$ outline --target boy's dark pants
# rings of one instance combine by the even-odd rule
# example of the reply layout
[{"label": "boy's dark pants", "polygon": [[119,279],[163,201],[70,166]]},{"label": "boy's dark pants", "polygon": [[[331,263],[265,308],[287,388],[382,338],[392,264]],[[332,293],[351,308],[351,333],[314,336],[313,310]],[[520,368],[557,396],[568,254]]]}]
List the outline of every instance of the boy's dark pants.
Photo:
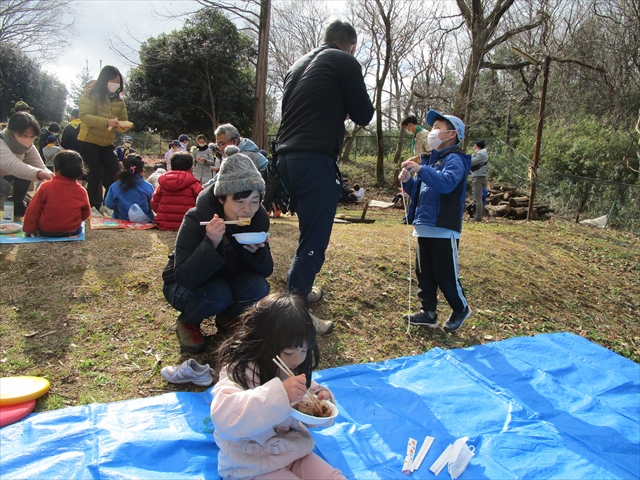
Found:
[{"label": "boy's dark pants", "polygon": [[416,256],[416,274],[418,281],[418,291],[417,295],[424,311],[435,312],[437,307],[437,289],[440,288],[451,308],[456,312],[463,312],[467,306],[467,301],[458,277],[458,247],[459,241],[453,238],[428,238],[418,237],[418,246]]},{"label": "boy's dark pants", "polygon": [[87,182],[87,192],[89,197],[90,205],[98,209],[102,206],[103,200],[103,186],[106,192],[114,181],[115,176],[120,170],[120,165],[113,145],[105,146],[99,146],[88,142],[78,141],[79,151],[85,164],[89,170]]},{"label": "boy's dark pants", "polygon": [[310,152],[290,152],[278,156],[278,171],[284,186],[289,194],[299,220],[299,243],[288,274],[287,283],[287,290],[299,294],[305,301],[312,287],[316,276],[321,269],[325,259],[325,252],[329,242],[338,203],[342,187],[342,180],[336,164],[336,159],[329,155]]}]

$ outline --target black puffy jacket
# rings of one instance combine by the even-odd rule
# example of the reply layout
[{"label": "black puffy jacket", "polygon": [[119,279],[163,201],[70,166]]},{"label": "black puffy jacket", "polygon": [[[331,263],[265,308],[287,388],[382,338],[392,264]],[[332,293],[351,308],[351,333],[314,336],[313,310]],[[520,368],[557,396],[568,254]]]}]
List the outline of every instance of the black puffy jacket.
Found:
[{"label": "black puffy jacket", "polygon": [[205,226],[201,226],[199,222],[210,221],[214,215],[223,216],[223,206],[213,192],[213,184],[201,192],[194,207],[186,213],[177,235],[174,256],[169,263],[173,262],[173,278],[181,285],[192,290],[202,286],[214,276],[227,280],[241,270],[249,270],[267,277],[273,273],[273,261],[268,243],[253,254],[237,242],[232,235],[236,233],[249,232],[268,232],[270,224],[269,218],[265,209],[261,206],[252,219],[251,224],[247,226],[227,225],[225,234],[217,249],[206,235]]}]

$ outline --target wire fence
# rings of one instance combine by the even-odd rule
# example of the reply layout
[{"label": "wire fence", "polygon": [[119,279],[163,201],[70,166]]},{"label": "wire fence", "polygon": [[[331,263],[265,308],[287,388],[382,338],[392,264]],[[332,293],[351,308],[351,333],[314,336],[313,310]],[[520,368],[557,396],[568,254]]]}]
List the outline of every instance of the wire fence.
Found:
[{"label": "wire fence", "polygon": [[[555,215],[575,221],[607,216],[606,225],[612,228],[631,232],[640,236],[640,185],[625,184],[591,178],[562,174],[538,167],[535,204],[545,204],[554,209]],[[490,163],[489,182],[504,182],[515,186],[520,190],[528,193],[530,187],[529,172],[533,162],[528,158],[500,140],[495,140],[487,147],[490,151]]]}]

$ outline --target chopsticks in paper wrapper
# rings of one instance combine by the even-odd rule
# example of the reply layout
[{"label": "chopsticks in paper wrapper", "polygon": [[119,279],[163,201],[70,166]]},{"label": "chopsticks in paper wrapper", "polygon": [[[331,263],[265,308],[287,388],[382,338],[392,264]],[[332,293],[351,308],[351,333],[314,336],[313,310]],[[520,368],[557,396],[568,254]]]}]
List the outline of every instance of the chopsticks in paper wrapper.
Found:
[{"label": "chopsticks in paper wrapper", "polygon": [[409,475],[414,471],[418,469],[429,450],[435,438],[427,435],[417,455],[414,459],[414,455],[417,447],[417,441],[411,438],[409,439],[407,447],[407,452],[403,466],[402,471],[405,475]]}]

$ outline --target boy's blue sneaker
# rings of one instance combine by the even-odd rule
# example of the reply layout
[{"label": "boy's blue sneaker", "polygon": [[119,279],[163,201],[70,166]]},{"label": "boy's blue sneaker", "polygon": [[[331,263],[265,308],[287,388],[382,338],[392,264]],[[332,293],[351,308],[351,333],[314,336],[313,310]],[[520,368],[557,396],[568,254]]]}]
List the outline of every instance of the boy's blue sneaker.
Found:
[{"label": "boy's blue sneaker", "polygon": [[420,311],[415,313],[409,314],[404,314],[403,317],[404,320],[408,320],[411,325],[418,326],[426,326],[432,328],[438,328],[437,312],[420,310]]},{"label": "boy's blue sneaker", "polygon": [[448,333],[450,333],[458,330],[463,324],[472,314],[472,310],[467,306],[465,310],[461,312],[452,312],[451,314],[443,326],[443,330]]}]

